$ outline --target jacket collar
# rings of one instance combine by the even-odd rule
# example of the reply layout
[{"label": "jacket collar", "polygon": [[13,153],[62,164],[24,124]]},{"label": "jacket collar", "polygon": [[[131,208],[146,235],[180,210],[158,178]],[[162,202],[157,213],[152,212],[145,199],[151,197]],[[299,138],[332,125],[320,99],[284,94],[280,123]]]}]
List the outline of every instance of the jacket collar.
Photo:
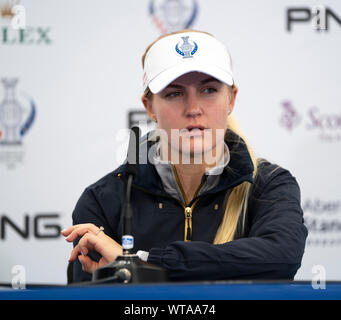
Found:
[{"label": "jacket collar", "polygon": [[[225,136],[225,141],[229,148],[230,152],[230,161],[221,174],[221,178],[218,185],[212,189],[204,193],[205,194],[215,193],[224,190],[234,187],[245,181],[253,182],[253,175],[254,167],[249,153],[243,139],[230,130],[228,130]],[[151,148],[155,147],[155,143],[152,132],[149,132],[140,139],[140,153],[139,157],[140,161],[136,176],[133,181],[133,185],[138,188],[141,188],[155,194],[164,194],[162,182],[160,177],[157,172],[153,163],[151,163],[147,156]],[[125,164],[124,164],[114,171],[115,175],[120,174],[125,175]]]}]

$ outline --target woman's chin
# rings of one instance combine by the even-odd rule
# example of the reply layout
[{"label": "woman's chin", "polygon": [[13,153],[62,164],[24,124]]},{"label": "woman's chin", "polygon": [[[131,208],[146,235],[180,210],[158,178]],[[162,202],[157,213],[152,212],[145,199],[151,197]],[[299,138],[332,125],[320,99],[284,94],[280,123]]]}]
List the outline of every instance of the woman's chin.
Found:
[{"label": "woman's chin", "polygon": [[178,150],[178,163],[187,164],[203,164],[207,162],[207,159],[212,159],[212,148],[204,148],[203,144],[199,145],[191,145],[190,147],[186,148],[182,148]]}]

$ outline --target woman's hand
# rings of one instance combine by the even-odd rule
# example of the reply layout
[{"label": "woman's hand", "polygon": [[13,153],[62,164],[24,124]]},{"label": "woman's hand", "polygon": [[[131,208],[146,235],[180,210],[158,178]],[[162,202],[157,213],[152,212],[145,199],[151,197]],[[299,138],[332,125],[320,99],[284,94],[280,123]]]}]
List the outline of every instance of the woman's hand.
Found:
[{"label": "woman's hand", "polygon": [[[63,230],[61,233],[68,238],[64,239],[69,242],[74,242],[78,237],[82,237],[72,251],[69,260],[69,262],[75,261],[77,257],[81,263],[84,271],[91,273],[98,268],[116,260],[117,256],[122,255],[122,247],[115,241],[109,237],[95,225],[88,223],[90,224],[83,224],[75,225]],[[93,250],[101,254],[102,258],[97,263],[87,256],[89,250]]]}]

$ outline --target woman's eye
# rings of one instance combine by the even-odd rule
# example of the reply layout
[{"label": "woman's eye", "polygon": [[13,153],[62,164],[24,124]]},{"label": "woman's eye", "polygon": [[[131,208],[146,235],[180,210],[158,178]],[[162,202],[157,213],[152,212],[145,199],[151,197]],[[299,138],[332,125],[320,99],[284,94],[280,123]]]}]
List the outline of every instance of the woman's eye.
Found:
[{"label": "woman's eye", "polygon": [[209,88],[205,88],[201,91],[204,93],[210,93],[208,94],[212,93],[217,92],[217,89],[212,87],[207,87]]},{"label": "woman's eye", "polygon": [[182,94],[179,92],[172,92],[168,93],[164,96],[167,98],[171,98],[180,96]]}]

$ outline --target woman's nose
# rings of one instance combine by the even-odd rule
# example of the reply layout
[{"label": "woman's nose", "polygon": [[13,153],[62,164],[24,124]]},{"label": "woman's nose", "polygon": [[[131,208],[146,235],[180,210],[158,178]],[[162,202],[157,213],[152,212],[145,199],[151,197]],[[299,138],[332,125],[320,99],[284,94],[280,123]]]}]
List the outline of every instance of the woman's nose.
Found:
[{"label": "woman's nose", "polygon": [[186,107],[186,116],[189,117],[194,118],[200,116],[202,113],[202,109],[200,105],[200,102],[195,92],[189,92],[187,96]]}]

